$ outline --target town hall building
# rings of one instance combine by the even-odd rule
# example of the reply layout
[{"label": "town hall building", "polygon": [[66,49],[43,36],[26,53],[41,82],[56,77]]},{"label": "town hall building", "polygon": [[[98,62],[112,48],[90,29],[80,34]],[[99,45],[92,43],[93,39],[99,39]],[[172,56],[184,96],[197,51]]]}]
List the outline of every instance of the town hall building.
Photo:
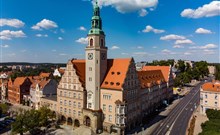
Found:
[{"label": "town hall building", "polygon": [[[103,131],[111,132],[115,132],[119,134],[125,134],[125,131],[130,130],[141,124],[143,118],[147,113],[151,113],[147,108],[152,108],[152,111],[162,104],[163,100],[169,100],[171,91],[169,90],[172,84],[168,85],[168,84],[172,79],[169,68],[164,73],[158,69],[136,71],[135,62],[133,58],[124,58],[108,59],[108,48],[106,45],[105,34],[102,28],[102,20],[100,14],[100,9],[96,2],[91,22],[91,28],[88,34],[88,44],[85,49],[85,60],[81,60],[73,59],[68,61],[65,71],[58,86],[57,92],[57,96],[54,101],[49,98],[41,98],[41,105],[49,104],[51,109],[52,110],[59,114],[61,120],[65,120],[66,124],[72,125],[76,128],[83,125],[90,127],[94,133],[99,133]],[[150,101],[154,96],[155,98],[154,102]]]}]

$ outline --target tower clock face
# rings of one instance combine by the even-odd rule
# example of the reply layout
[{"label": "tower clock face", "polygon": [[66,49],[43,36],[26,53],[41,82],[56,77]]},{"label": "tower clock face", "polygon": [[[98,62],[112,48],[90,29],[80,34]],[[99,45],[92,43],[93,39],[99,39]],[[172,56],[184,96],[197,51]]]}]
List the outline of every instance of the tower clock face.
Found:
[{"label": "tower clock face", "polygon": [[93,58],[93,53],[88,53],[88,60],[92,60]]}]

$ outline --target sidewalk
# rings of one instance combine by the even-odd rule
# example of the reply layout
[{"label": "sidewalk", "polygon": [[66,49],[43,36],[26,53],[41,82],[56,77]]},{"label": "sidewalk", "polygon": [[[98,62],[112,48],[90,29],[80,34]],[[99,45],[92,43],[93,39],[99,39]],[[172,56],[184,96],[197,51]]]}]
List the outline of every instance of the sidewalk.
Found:
[{"label": "sidewalk", "polygon": [[197,117],[196,118],[194,130],[194,135],[198,135],[201,131],[202,133],[201,124],[208,120],[207,116],[202,114],[200,114],[199,109],[200,111],[200,106],[199,106],[196,111],[193,115]]}]

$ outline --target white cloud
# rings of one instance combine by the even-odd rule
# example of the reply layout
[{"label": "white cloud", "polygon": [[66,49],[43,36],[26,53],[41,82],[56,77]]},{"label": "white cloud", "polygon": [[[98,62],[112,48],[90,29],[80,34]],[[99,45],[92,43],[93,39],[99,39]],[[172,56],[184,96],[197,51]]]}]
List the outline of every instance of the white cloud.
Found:
[{"label": "white cloud", "polygon": [[158,47],[156,46],[151,47],[154,49],[155,49]]},{"label": "white cloud", "polygon": [[36,37],[48,37],[48,35],[46,34],[44,35],[40,34],[36,34]]},{"label": "white cloud", "polygon": [[185,37],[180,35],[171,34],[169,35],[165,35],[167,36],[160,37],[160,40],[180,40],[187,39]]},{"label": "white cloud", "polygon": [[218,48],[218,46],[214,44],[206,44],[208,45],[201,46],[197,46],[189,47],[189,49],[214,49]]},{"label": "white cloud", "polygon": [[173,48],[184,48],[184,46],[178,45],[174,45]]},{"label": "white cloud", "polygon": [[121,55],[128,55],[128,53],[121,53]]},{"label": "white cloud", "polygon": [[62,53],[58,54],[61,56],[66,56],[68,54]]},{"label": "white cloud", "polygon": [[160,52],[163,54],[168,55],[172,54],[176,54],[177,53],[170,51],[172,50],[165,49]]},{"label": "white cloud", "polygon": [[154,7],[156,7],[158,3],[158,0],[99,0],[99,5],[102,6],[111,6],[115,8],[116,8],[117,11],[121,13],[125,13],[129,12],[138,11],[142,9]]},{"label": "white cloud", "polygon": [[142,17],[146,16],[148,13],[146,9],[142,9],[140,10],[139,11],[139,16]]},{"label": "white cloud", "polygon": [[212,31],[207,29],[202,28],[198,28],[195,32],[195,33],[200,34],[212,34]]},{"label": "white cloud", "polygon": [[7,54],[9,57],[12,57],[16,55],[15,53],[11,53]]},{"label": "white cloud", "polygon": [[144,30],[141,31],[145,33],[152,32],[153,32],[157,34],[158,33],[162,33],[166,31],[164,30],[162,30],[156,29],[149,25],[148,24]]},{"label": "white cloud", "polygon": [[19,28],[24,26],[24,22],[20,21],[22,20],[14,19],[5,19],[1,18],[0,20],[0,24],[1,28],[3,26],[8,26],[12,27]]},{"label": "white cloud", "polygon": [[60,29],[61,33],[65,33],[65,30],[64,29]]},{"label": "white cloud", "polygon": [[8,48],[10,46],[8,45],[1,45],[2,48]]},{"label": "white cloud", "polygon": [[28,50],[21,50],[22,53],[23,51],[23,53],[27,51]]},{"label": "white cloud", "polygon": [[86,38],[82,37],[77,40],[76,41],[77,43],[84,44],[88,44],[88,38]]},{"label": "white cloud", "polygon": [[50,20],[44,19],[40,22],[39,22],[35,25],[31,27],[32,29],[36,30],[49,29],[53,28],[57,28],[59,26],[54,22]]},{"label": "white cloud", "polygon": [[62,37],[58,37],[59,40],[63,40],[63,38]]},{"label": "white cloud", "polygon": [[86,31],[87,30],[84,26],[80,26],[78,29],[82,31]]},{"label": "white cloud", "polygon": [[185,40],[176,40],[175,43],[176,45],[181,44],[194,44],[191,40],[187,39],[183,39]]},{"label": "white cloud", "polygon": [[193,54],[189,52],[185,52],[184,55],[191,55]]},{"label": "white cloud", "polygon": [[17,31],[4,30],[0,32],[0,39],[5,40],[11,40],[13,38],[17,38],[26,37],[25,33],[21,30]]},{"label": "white cloud", "polygon": [[137,46],[137,49],[143,49],[145,47],[141,46]]},{"label": "white cloud", "polygon": [[56,52],[58,50],[53,49],[52,52]]},{"label": "white cloud", "polygon": [[220,1],[213,1],[208,4],[203,5],[202,7],[198,7],[197,9],[185,9],[181,12],[181,16],[184,17],[197,19],[196,18],[206,17],[219,16],[220,14]]},{"label": "white cloud", "polygon": [[114,50],[119,49],[121,48],[117,46],[113,46],[109,49]]},{"label": "white cloud", "polygon": [[149,53],[145,52],[135,52],[132,54],[137,55],[147,55]]},{"label": "white cloud", "polygon": [[213,50],[206,49],[202,51],[205,51],[203,53],[207,55],[210,55],[215,54],[215,51]]}]

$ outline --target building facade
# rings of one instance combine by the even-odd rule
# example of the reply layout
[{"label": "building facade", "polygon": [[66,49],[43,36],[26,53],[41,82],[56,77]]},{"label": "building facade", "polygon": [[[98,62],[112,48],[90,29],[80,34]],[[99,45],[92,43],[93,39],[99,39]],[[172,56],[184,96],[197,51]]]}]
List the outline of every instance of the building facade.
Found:
[{"label": "building facade", "polygon": [[205,114],[206,114],[206,110],[209,109],[215,109],[220,110],[220,82],[216,81],[212,81],[214,82],[208,82],[202,85],[200,89],[200,113]]},{"label": "building facade", "polygon": [[[93,16],[91,22],[91,28],[88,34],[88,44],[85,49],[85,60],[69,60],[66,66],[66,68],[57,89],[57,99],[52,101],[48,98],[41,98],[41,104],[49,104],[53,109],[57,109],[56,111],[60,118],[63,122],[76,127],[83,125],[89,127],[95,133],[99,133],[103,131],[112,132],[117,132],[117,134],[124,134],[128,131],[141,124],[144,117],[154,111],[163,104],[163,102],[167,104],[172,96],[172,90],[173,80],[171,67],[153,67],[149,68],[145,67],[139,71],[136,70],[134,58],[124,58],[108,59],[107,54],[108,49],[105,43],[105,34],[102,28],[102,20],[100,16],[100,10],[96,2],[94,6]],[[55,103],[57,107],[54,107]]]},{"label": "building facade", "polygon": [[35,80],[35,82],[31,85],[30,90],[30,98],[31,96],[30,101],[31,101],[30,106],[36,109],[39,109],[40,103],[40,98],[43,97],[48,97],[52,96],[57,95],[57,82],[55,80],[51,79],[46,79],[39,81],[40,80]]},{"label": "building facade", "polygon": [[13,81],[10,79],[9,78],[8,85],[8,101],[13,104],[21,104],[23,102],[24,96],[28,96],[30,93],[30,87],[32,83],[29,78],[25,77],[18,77]]}]

